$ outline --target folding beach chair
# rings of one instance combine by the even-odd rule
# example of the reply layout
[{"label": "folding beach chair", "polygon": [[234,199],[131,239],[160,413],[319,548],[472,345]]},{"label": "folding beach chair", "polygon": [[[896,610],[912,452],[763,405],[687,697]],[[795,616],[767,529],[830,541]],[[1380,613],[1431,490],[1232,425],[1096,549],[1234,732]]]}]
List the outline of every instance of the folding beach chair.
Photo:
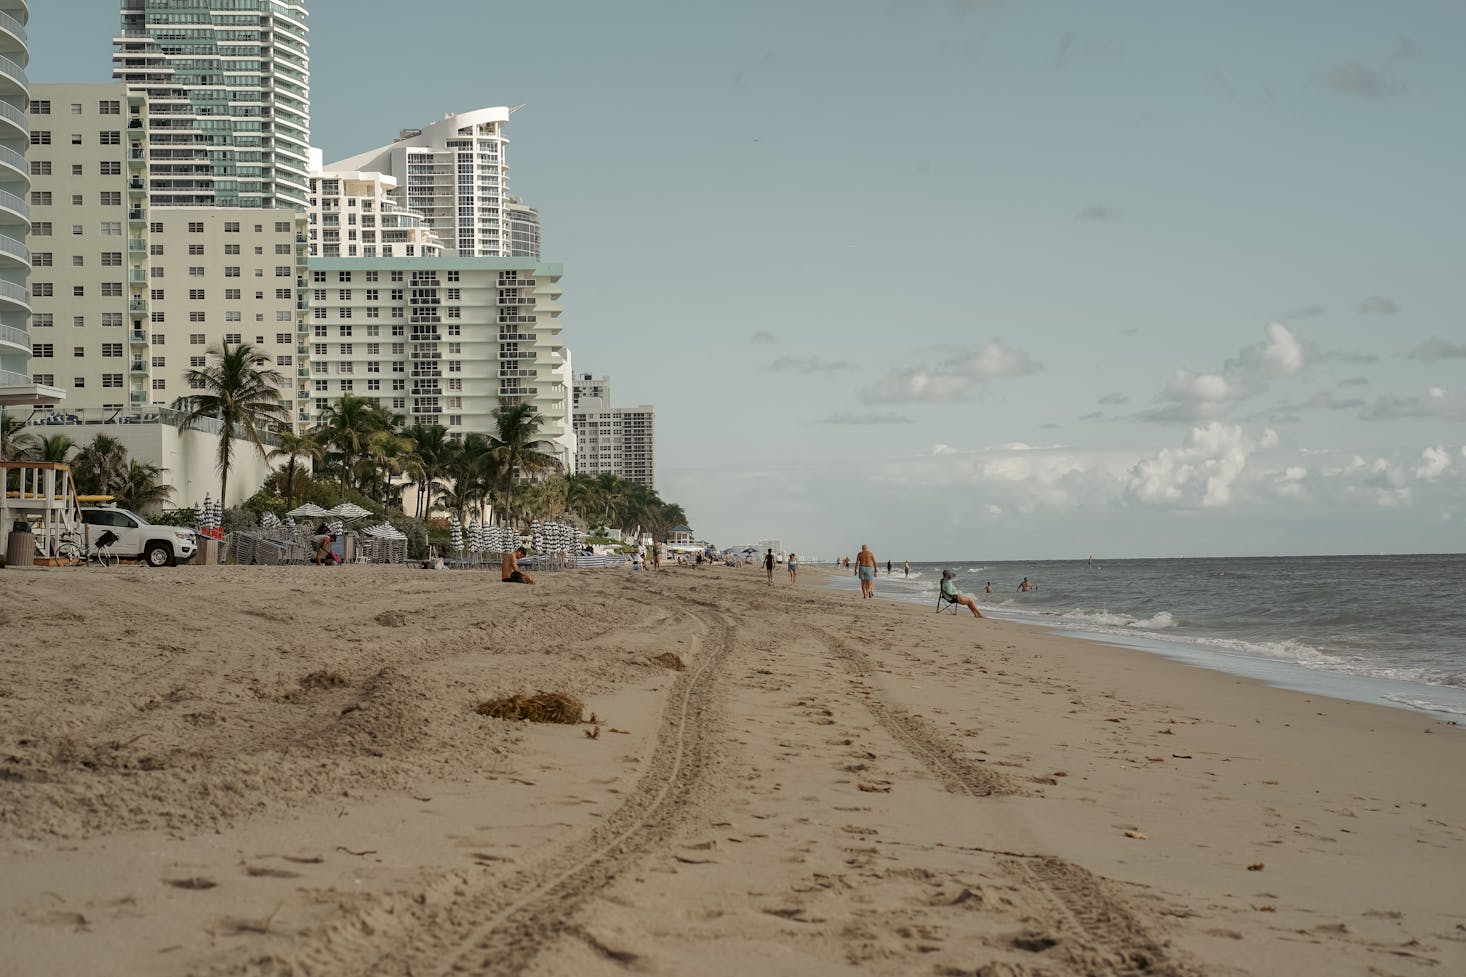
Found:
[{"label": "folding beach chair", "polygon": [[939,590],[937,598],[936,612],[939,614],[944,610],[950,609],[955,616],[958,610],[961,605],[953,599],[949,598]]}]

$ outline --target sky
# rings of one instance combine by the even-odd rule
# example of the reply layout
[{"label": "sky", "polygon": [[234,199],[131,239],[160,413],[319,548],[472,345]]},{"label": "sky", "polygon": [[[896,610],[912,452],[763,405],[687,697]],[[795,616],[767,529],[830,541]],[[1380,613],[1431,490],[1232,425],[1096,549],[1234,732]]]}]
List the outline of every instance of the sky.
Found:
[{"label": "sky", "polygon": [[[311,2],[312,140],[332,161],[369,149],[450,112],[522,103],[509,128],[512,189],[542,211],[544,260],[564,263],[563,333],[577,372],[610,376],[615,404],[656,406],[657,491],[684,507],[698,535],[723,546],[776,537],[806,559],[839,557],[868,543],[882,561],[1450,552],[1466,551],[1466,65],[1466,5],[1457,0],[1156,2],[1071,0],[652,0],[418,5],[372,0]],[[109,80],[117,0],[33,1],[30,78],[44,82]]]}]

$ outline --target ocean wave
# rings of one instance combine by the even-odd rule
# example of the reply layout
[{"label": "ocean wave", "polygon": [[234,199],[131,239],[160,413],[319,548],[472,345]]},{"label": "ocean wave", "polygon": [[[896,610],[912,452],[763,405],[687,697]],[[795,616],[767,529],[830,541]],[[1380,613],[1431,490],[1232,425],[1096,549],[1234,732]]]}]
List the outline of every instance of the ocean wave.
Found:
[{"label": "ocean wave", "polygon": [[1166,630],[1176,627],[1177,623],[1173,615],[1166,611],[1157,612],[1148,618],[1138,619],[1133,616],[1113,613],[1106,610],[1090,611],[1076,609],[1057,614],[1067,619],[1075,619],[1101,625],[1152,630]]}]

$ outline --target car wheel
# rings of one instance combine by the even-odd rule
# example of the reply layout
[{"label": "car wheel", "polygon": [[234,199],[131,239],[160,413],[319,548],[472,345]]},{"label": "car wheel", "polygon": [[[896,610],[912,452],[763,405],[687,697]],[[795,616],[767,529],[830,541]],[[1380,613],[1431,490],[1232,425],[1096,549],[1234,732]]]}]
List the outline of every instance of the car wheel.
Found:
[{"label": "car wheel", "polygon": [[144,558],[147,565],[151,567],[162,567],[175,565],[172,549],[168,544],[159,542],[148,543],[144,553]]}]

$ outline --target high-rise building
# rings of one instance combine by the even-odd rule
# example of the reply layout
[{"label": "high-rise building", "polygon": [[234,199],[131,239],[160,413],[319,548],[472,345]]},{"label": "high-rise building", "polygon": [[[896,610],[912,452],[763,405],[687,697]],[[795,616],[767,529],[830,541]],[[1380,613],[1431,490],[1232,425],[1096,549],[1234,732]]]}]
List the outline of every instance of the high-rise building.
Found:
[{"label": "high-rise building", "polygon": [[[463,257],[496,257],[525,256],[538,258],[538,213],[508,194],[507,125],[512,108],[490,107],[446,117],[423,128],[402,130],[397,141],[326,166],[329,171],[372,171],[397,178],[396,196],[405,208],[423,215],[452,254]],[[518,209],[518,237],[527,241],[522,256],[515,246],[516,231],[511,227],[510,206]]]},{"label": "high-rise building", "polygon": [[494,432],[493,411],[501,405],[531,404],[543,422],[539,436],[555,445],[553,452],[567,471],[575,471],[575,440],[570,418],[569,355],[560,337],[561,266],[521,258],[397,257],[311,258],[310,378],[295,392],[300,403],[313,396],[317,413],[345,394],[369,399],[412,424],[443,424],[453,435]]},{"label": "high-rise building", "polygon": [[27,285],[31,258],[25,242],[29,228],[30,175],[34,166],[26,158],[31,140],[53,139],[50,129],[33,136],[26,112],[29,95],[26,71],[28,63],[27,21],[28,7],[26,0],[0,0],[0,405],[55,402],[64,395],[51,384],[38,384],[29,373],[31,342],[27,330],[31,302]]},{"label": "high-rise building", "polygon": [[288,208],[304,210],[307,204],[310,97],[307,14],[305,0],[121,0],[121,31],[115,42],[113,77],[147,94],[151,109],[148,123],[151,203],[156,206]]},{"label": "high-rise building", "polygon": [[67,389],[65,413],[87,423],[158,418],[162,409],[190,393],[186,372],[207,365],[207,350],[246,341],[268,353],[289,379],[280,392],[296,425],[312,419],[292,401],[308,322],[305,213],[276,208],[150,207],[148,142],[150,101],[143,93],[116,82],[108,84],[35,85],[29,113],[34,144],[30,149],[31,367],[33,381]]},{"label": "high-rise building", "polygon": [[315,257],[434,257],[443,254],[444,248],[438,236],[422,215],[403,207],[391,193],[399,186],[396,177],[374,172],[326,171],[321,170],[320,151],[312,148],[311,196],[309,202],[309,256]]},{"label": "high-rise building", "polygon": [[650,405],[622,408],[611,407],[609,378],[583,374],[574,378],[572,420],[576,441],[576,471],[581,474],[611,473],[651,489],[655,489],[654,410]]},{"label": "high-rise building", "polygon": [[509,238],[509,251],[511,256],[541,258],[541,230],[540,215],[538,209],[525,205],[518,196],[507,195],[505,199],[505,209]]}]

